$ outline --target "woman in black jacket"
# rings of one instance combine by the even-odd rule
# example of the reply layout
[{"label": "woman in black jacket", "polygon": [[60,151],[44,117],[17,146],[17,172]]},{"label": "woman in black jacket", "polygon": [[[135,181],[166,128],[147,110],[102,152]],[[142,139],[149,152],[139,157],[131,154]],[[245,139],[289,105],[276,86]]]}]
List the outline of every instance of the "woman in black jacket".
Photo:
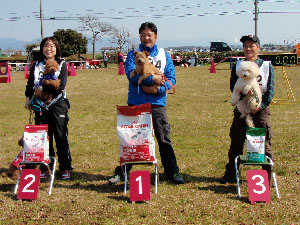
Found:
[{"label": "woman in black jacket", "polygon": [[[72,171],[72,160],[69,148],[68,137],[68,129],[67,127],[69,119],[68,114],[68,110],[70,106],[69,102],[66,96],[66,91],[65,89],[67,81],[68,73],[66,62],[61,57],[61,50],[58,41],[53,37],[45,37],[40,44],[40,57],[38,61],[32,65],[25,92],[26,100],[25,106],[29,111],[33,110],[35,114],[35,125],[44,124],[48,124],[49,146],[49,156],[55,156],[55,153],[53,145],[53,136],[54,136],[56,144],[59,166],[61,173],[61,178],[64,180],[70,180],[70,171]],[[55,60],[59,65],[59,69],[55,74],[60,81],[59,89],[55,89],[48,86],[42,85],[42,89],[52,94],[52,101],[49,103],[43,103],[42,100],[34,103],[32,100],[36,88],[40,88],[40,82],[43,78],[44,67],[46,60]],[[43,171],[42,167],[41,178],[48,177],[47,170]]]}]

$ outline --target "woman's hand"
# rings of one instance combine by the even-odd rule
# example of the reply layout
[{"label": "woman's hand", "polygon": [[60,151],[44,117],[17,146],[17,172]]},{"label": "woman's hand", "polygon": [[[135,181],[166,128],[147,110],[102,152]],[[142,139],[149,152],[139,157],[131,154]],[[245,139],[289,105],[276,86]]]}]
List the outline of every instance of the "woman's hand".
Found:
[{"label": "woman's hand", "polygon": [[26,109],[30,111],[31,111],[30,101],[29,97],[26,97],[25,106]]}]

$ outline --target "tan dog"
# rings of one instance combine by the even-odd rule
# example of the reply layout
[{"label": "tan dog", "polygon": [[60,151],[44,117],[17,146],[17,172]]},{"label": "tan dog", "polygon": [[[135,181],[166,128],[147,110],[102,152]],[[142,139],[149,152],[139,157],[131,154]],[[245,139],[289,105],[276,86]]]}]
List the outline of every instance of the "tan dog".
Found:
[{"label": "tan dog", "polygon": [[49,103],[52,101],[53,97],[52,93],[51,92],[54,88],[54,90],[58,90],[60,84],[60,80],[59,79],[55,79],[55,71],[56,73],[59,69],[59,64],[54,60],[47,60],[44,68],[45,68],[43,73],[44,75],[42,81],[42,85],[38,86],[38,88],[36,88],[35,95],[41,100],[47,103]]},{"label": "tan dog", "polygon": [[[140,75],[138,82],[138,83],[140,86],[143,80],[144,80],[151,75],[163,75],[154,65],[150,63],[148,58],[149,54],[148,52],[144,51],[142,52],[138,51],[134,51],[136,67],[131,73],[129,78],[133,78],[136,74]],[[156,85],[158,89],[161,86],[157,85]]]}]

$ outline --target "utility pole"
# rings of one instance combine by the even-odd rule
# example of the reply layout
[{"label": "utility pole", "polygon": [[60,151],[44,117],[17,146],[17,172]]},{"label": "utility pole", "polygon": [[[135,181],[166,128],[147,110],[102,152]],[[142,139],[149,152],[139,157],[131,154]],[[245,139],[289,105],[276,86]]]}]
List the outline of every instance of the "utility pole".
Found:
[{"label": "utility pole", "polygon": [[40,0],[40,16],[41,30],[41,39],[45,38],[44,37],[43,32],[43,22],[42,7],[42,0]]},{"label": "utility pole", "polygon": [[255,6],[255,15],[254,19],[255,23],[255,36],[258,36],[257,31],[258,30],[257,26],[258,16],[258,0],[255,0],[254,4]]}]

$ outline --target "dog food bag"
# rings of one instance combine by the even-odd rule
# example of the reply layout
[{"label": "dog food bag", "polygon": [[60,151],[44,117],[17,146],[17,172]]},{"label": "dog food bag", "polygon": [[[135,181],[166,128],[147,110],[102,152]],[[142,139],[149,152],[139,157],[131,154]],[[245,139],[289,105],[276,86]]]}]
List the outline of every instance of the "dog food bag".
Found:
[{"label": "dog food bag", "polygon": [[247,160],[248,162],[259,163],[263,163],[265,160],[265,128],[251,128],[247,127],[246,131],[246,135],[247,145],[246,143]]},{"label": "dog food bag", "polygon": [[49,141],[47,131],[48,133],[48,125],[27,125],[25,126],[24,137],[24,157],[23,162],[42,162],[49,163]]},{"label": "dog food bag", "polygon": [[117,106],[117,110],[118,114],[117,119],[117,132],[120,143],[120,164],[122,165],[127,162],[148,161],[155,161],[155,143],[153,135],[152,115],[151,110],[151,104],[142,104],[144,105],[130,106]]}]

